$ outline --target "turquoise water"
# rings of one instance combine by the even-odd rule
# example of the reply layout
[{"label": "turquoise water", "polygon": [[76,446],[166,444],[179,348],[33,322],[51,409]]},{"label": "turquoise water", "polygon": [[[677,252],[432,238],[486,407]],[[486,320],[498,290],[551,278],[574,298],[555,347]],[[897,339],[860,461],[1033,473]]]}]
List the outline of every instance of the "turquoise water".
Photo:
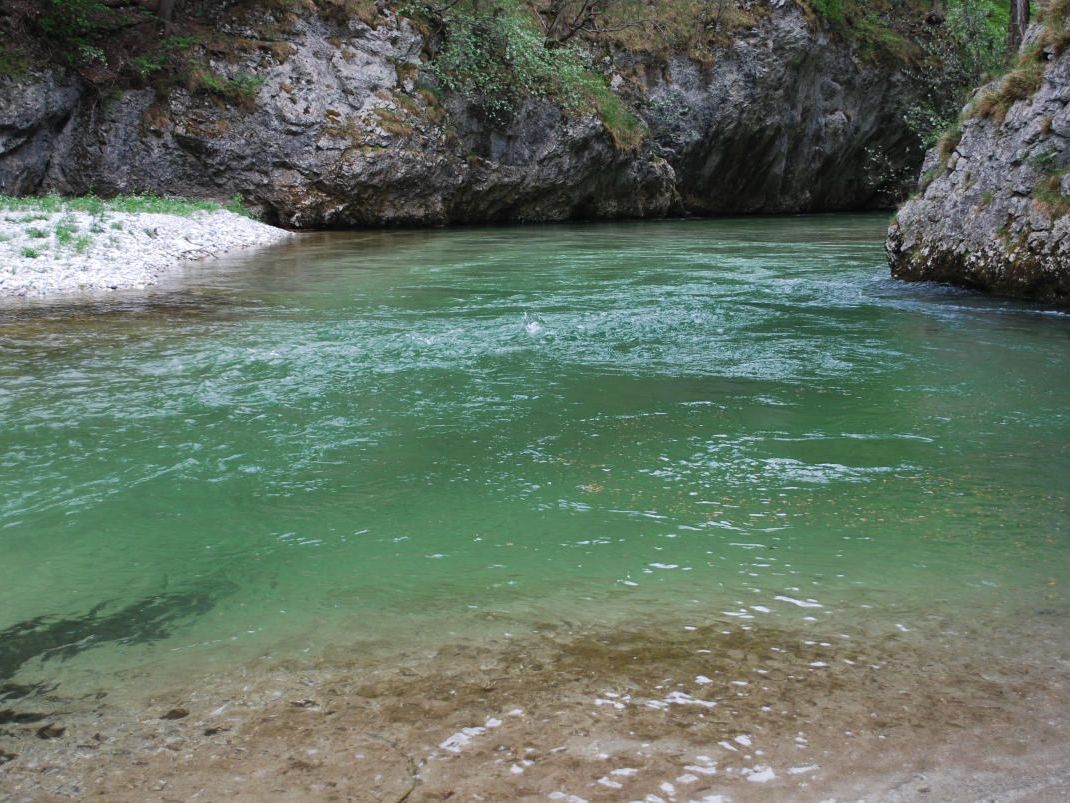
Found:
[{"label": "turquoise water", "polygon": [[112,672],[159,664],[226,667],[266,653],[281,659],[340,644],[425,645],[456,639],[511,636],[550,625],[574,627],[685,621],[806,628],[815,621],[881,636],[983,621],[1009,631],[1035,615],[1066,615],[1070,568],[1070,317],[956,291],[890,282],[881,251],[882,216],[821,217],[313,235],[248,259],[203,266],[169,286],[78,303],[2,307],[0,325],[0,682],[107,682]]}]

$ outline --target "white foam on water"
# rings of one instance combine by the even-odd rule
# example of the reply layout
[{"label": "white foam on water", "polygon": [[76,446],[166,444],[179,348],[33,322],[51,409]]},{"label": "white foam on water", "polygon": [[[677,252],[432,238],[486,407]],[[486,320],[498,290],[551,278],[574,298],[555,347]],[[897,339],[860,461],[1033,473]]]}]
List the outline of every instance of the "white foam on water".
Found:
[{"label": "white foam on water", "polygon": [[695,705],[707,708],[713,708],[718,704],[715,702],[695,698],[688,694],[679,691],[675,691],[668,694],[663,700],[667,703],[677,705]]},{"label": "white foam on water", "polygon": [[684,765],[683,769],[690,773],[706,776],[711,776],[717,774],[717,768],[714,766]]},{"label": "white foam on water", "polygon": [[779,601],[783,601],[804,608],[821,608],[825,606],[813,600],[801,600],[783,595],[778,595],[773,598]]},{"label": "white foam on water", "polygon": [[739,611],[723,611],[722,613],[727,616],[737,617],[744,619],[754,619],[755,617],[747,612],[746,609],[742,609]]},{"label": "white foam on water", "polygon": [[489,730],[499,727],[503,721],[491,717],[486,720],[483,726],[477,726],[465,728],[458,732],[451,735],[439,745],[440,748],[452,753],[460,753],[464,748],[468,746],[475,737],[485,734]]},{"label": "white foam on water", "polygon": [[748,781],[756,783],[765,783],[776,778],[775,772],[768,765],[757,765],[753,768],[746,768],[741,771]]}]

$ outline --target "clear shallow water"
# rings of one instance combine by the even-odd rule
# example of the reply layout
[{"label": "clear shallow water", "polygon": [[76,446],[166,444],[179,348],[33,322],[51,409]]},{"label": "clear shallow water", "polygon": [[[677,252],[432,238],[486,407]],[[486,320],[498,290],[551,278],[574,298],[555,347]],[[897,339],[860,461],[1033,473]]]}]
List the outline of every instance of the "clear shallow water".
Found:
[{"label": "clear shallow water", "polygon": [[399,649],[463,638],[499,638],[541,627],[674,621],[835,628],[879,636],[978,627],[1024,630],[1034,616],[1066,616],[1070,569],[1070,317],[953,291],[888,281],[881,248],[883,217],[831,217],[316,235],[257,257],[197,270],[185,283],[85,304],[0,308],[0,680],[106,683],[112,672],[160,665],[227,667],[268,651],[275,658],[312,654],[328,645],[376,641]]}]

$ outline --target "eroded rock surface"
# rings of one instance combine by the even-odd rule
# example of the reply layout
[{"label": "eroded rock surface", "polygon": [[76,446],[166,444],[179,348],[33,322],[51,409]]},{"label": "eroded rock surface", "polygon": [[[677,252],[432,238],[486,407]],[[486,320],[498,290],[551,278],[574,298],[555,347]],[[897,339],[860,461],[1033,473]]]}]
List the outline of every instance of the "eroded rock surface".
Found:
[{"label": "eroded rock surface", "polygon": [[[147,192],[218,198],[241,194],[271,221],[294,227],[335,227],[661,216],[684,213],[788,212],[887,207],[916,172],[920,154],[900,112],[923,90],[895,59],[864,58],[847,38],[826,32],[794,4],[772,0],[752,28],[738,32],[705,67],[681,55],[661,63],[619,50],[599,63],[616,92],[651,131],[641,146],[621,148],[595,114],[568,114],[549,100],[529,99],[507,124],[491,124],[464,97],[428,89],[427,40],[410,22],[388,10],[376,28],[352,18],[343,26],[310,13],[300,17],[288,29],[283,47],[265,46],[210,63],[216,74],[262,80],[245,103],[228,103],[178,86],[164,93],[134,88],[102,96],[73,76],[55,69],[0,83],[0,192],[18,194],[48,192],[109,194]],[[239,37],[253,35],[221,10],[219,26]]]},{"label": "eroded rock surface", "polygon": [[[887,247],[893,275],[905,280],[942,282],[1070,307],[1070,116],[1070,50],[1059,55],[1043,44],[1043,28],[1036,26],[1024,47],[1038,49],[1046,62],[1038,91],[1010,105],[1003,120],[997,112],[982,116],[968,107],[960,141],[933,149],[926,157],[922,194],[903,205],[889,231]],[[1004,93],[1004,79],[980,90],[972,105]]]}]

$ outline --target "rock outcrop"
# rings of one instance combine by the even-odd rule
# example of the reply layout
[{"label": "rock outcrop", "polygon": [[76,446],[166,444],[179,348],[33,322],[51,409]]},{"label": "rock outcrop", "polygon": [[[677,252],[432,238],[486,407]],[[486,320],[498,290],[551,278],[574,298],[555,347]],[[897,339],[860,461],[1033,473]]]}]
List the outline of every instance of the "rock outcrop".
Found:
[{"label": "rock outcrop", "polygon": [[961,134],[949,135],[925,157],[921,194],[903,205],[890,228],[886,245],[894,277],[914,281],[937,281],[1066,307],[1070,306],[1070,55],[1065,20],[1049,20],[1032,28],[1023,47],[1021,64],[1015,71],[979,91],[964,112]]},{"label": "rock outcrop", "polygon": [[[0,193],[153,193],[222,198],[240,194],[270,221],[293,227],[336,227],[661,216],[684,214],[822,211],[889,207],[916,172],[921,155],[901,113],[924,89],[899,63],[859,55],[857,44],[824,30],[791,2],[771,0],[752,27],[736,32],[704,67],[681,55],[660,63],[618,49],[598,66],[649,132],[641,144],[621,146],[596,114],[567,112],[548,99],[529,99],[505,124],[493,125],[463,96],[436,87],[426,67],[428,41],[408,20],[386,9],[374,27],[355,18],[339,24],[306,12],[287,29],[285,47],[265,47],[213,60],[211,67],[244,91],[242,102],[232,103],[177,85],[167,89],[131,88],[102,96],[69,72],[52,68],[0,83]],[[254,34],[221,13],[219,26],[251,39]]]}]

